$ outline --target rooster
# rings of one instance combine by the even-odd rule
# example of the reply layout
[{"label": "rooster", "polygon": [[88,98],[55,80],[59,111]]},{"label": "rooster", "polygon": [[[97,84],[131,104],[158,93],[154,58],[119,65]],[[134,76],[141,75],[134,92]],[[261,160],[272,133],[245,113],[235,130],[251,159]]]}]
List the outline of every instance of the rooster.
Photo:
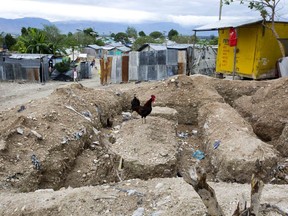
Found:
[{"label": "rooster", "polygon": [[135,111],[141,116],[142,122],[146,123],[146,117],[151,113],[152,109],[152,104],[155,100],[157,98],[153,95],[151,95],[151,98],[143,105],[145,106],[141,106],[140,103],[139,99],[138,99],[135,94],[134,97],[132,101],[131,102],[131,106],[132,112]]}]

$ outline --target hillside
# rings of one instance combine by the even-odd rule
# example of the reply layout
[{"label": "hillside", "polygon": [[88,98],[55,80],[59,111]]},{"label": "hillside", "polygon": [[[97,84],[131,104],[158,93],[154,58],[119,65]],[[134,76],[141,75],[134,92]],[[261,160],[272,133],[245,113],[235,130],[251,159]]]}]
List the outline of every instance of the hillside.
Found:
[{"label": "hillside", "polygon": [[[85,21],[74,21],[72,20],[68,22],[51,22],[47,20],[40,18],[30,18],[12,19],[8,19],[0,18],[0,32],[4,32],[19,35],[21,32],[21,27],[28,27],[43,28],[43,24],[48,25],[54,24],[60,29],[62,33],[66,34],[71,31],[72,33],[78,31],[75,29],[83,29],[91,27],[92,28],[101,35],[104,34],[108,34],[121,32],[125,32],[129,24],[123,23],[114,23],[107,21],[108,22]],[[185,35],[192,35],[192,29],[195,27],[191,26],[184,27],[175,23],[165,22],[161,23],[151,23],[133,24],[132,27],[136,28],[137,31],[143,31],[148,34],[154,31],[166,32],[166,35],[172,29],[177,30],[180,34]]]}]

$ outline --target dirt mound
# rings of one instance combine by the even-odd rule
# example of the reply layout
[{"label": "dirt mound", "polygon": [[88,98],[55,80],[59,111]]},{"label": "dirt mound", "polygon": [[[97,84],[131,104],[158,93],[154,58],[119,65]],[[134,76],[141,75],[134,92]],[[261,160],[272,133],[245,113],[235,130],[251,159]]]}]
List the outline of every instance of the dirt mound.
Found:
[{"label": "dirt mound", "polygon": [[[99,142],[100,138],[98,130],[108,125],[113,117],[120,113],[122,109],[121,102],[115,94],[108,91],[95,90],[88,89],[79,84],[73,84],[70,86],[56,89],[49,98],[33,101],[25,105],[21,111],[16,108],[4,113],[1,117],[2,122],[0,130],[2,143],[5,143],[5,147],[1,152],[2,159],[1,163],[3,188],[8,189],[17,188],[21,191],[28,191],[35,190],[39,188],[51,188],[58,189],[65,184],[66,177],[75,164],[76,159],[86,148],[91,148],[91,144]],[[36,169],[31,157],[34,154],[41,165],[40,169]]]},{"label": "dirt mound", "polygon": [[[41,190],[31,193],[20,193],[16,194],[10,193],[0,193],[1,206],[0,211],[0,215],[57,215],[61,216],[72,215],[130,215],[161,215],[172,216],[177,215],[200,216],[205,215],[206,210],[200,198],[196,193],[191,186],[184,182],[182,178],[156,178],[151,180],[146,181],[135,179],[119,183],[92,187],[70,188],[64,188],[58,191],[45,190]],[[216,183],[208,182],[215,190],[220,205],[223,209],[225,215],[231,215],[235,209],[239,200],[243,197],[246,201],[250,199],[250,185],[246,184]],[[276,205],[282,209],[288,209],[288,201],[287,196],[288,190],[287,186],[281,185],[266,185],[264,188],[261,202]],[[266,213],[265,216],[281,216],[274,212],[272,213]]]},{"label": "dirt mound", "polygon": [[[19,194],[6,194],[7,191],[24,192],[50,188],[57,190],[62,188],[109,184],[98,190],[110,190],[111,185],[130,185],[133,178],[150,179],[157,177],[174,177],[181,174],[181,170],[185,169],[198,162],[194,152],[202,152],[204,157],[199,161],[206,168],[210,180],[218,179],[230,182],[248,182],[253,171],[252,166],[257,159],[268,161],[264,165],[269,172],[266,176],[266,182],[288,184],[287,144],[288,100],[286,100],[288,79],[284,78],[268,81],[244,81],[222,80],[204,76],[182,76],[171,77],[162,81],[122,84],[105,86],[94,89],[85,87],[77,83],[56,88],[50,96],[37,100],[33,100],[0,113],[0,189],[7,197],[6,201],[0,201],[1,206],[5,203],[4,213],[10,214],[9,202]],[[87,215],[95,208],[94,201],[101,202],[96,211],[98,215],[121,212],[130,214],[143,207],[145,212],[158,214],[163,211],[165,215],[180,213],[187,214],[191,209],[196,208],[192,215],[203,215],[204,209],[193,204],[191,196],[184,196],[187,201],[177,204],[176,196],[171,200],[171,194],[178,194],[190,186],[173,187],[174,181],[156,179],[148,181],[139,181],[147,186],[149,193],[139,190],[136,201],[125,192],[119,205],[114,204],[108,212],[108,206],[115,201],[114,192],[106,197],[97,198],[93,201],[87,201],[90,196],[86,189],[64,190],[71,199],[80,196],[77,202],[82,203],[87,202]],[[130,103],[135,93],[142,103],[148,100],[152,94],[156,95],[155,112],[148,116],[146,124],[142,124],[140,119],[134,119],[130,115]],[[81,209],[69,209],[70,203],[57,198],[60,204],[55,204],[53,196],[57,197],[62,191],[46,192],[42,195],[48,199],[46,206],[52,214],[80,213]],[[21,194],[31,201],[34,211],[23,201],[17,206],[17,198],[10,207],[16,209],[15,214],[21,211],[25,214],[40,214],[44,211],[37,201],[42,193]],[[222,155],[212,154],[215,150],[213,144],[216,138],[222,140],[216,151],[222,151]],[[152,190],[158,190],[160,182],[169,186],[161,192],[161,196]],[[147,193],[147,201],[142,200],[140,193]],[[206,121],[214,125],[208,131]],[[233,152],[233,161],[229,157],[229,151]],[[117,189],[116,196],[124,192]],[[243,135],[243,128],[249,128]],[[212,159],[218,157],[218,162]],[[115,184],[125,178],[125,181]],[[238,157],[237,152],[242,155]],[[226,169],[227,173],[222,172]]]},{"label": "dirt mound", "polygon": [[159,117],[149,117],[149,124],[142,124],[140,119],[134,119],[123,123],[119,131],[114,131],[116,141],[111,146],[111,150],[116,154],[123,159],[123,179],[136,178],[147,179],[155,177],[176,177],[177,169],[178,152],[177,151],[177,141],[175,131],[175,123]]}]

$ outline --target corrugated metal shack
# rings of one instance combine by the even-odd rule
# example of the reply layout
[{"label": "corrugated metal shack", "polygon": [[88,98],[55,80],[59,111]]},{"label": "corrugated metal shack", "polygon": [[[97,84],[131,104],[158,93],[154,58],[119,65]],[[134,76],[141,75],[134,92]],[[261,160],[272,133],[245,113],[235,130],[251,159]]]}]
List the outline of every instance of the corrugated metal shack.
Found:
[{"label": "corrugated metal shack", "polygon": [[49,60],[50,56],[43,54],[13,54],[11,55],[6,55],[1,59],[0,64],[0,80],[4,81],[13,80],[24,80],[32,82],[44,82],[48,80],[49,74]]},{"label": "corrugated metal shack", "polygon": [[128,54],[124,54],[116,56],[114,55],[106,55],[100,60],[101,72],[101,84],[114,83],[118,83],[132,81],[160,80],[178,74],[202,74],[211,75],[215,73],[215,65],[217,53],[217,47],[205,46],[197,46],[190,44],[177,44],[171,45],[149,44],[145,44],[137,51],[133,51]]}]

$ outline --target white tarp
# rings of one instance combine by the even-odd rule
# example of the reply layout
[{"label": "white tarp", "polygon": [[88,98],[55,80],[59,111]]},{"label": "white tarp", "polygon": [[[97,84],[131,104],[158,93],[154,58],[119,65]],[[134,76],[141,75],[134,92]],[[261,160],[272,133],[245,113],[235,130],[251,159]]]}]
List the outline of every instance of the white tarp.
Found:
[{"label": "white tarp", "polygon": [[279,63],[280,76],[283,77],[288,77],[288,57],[283,57],[285,58],[280,59],[278,65]]}]

